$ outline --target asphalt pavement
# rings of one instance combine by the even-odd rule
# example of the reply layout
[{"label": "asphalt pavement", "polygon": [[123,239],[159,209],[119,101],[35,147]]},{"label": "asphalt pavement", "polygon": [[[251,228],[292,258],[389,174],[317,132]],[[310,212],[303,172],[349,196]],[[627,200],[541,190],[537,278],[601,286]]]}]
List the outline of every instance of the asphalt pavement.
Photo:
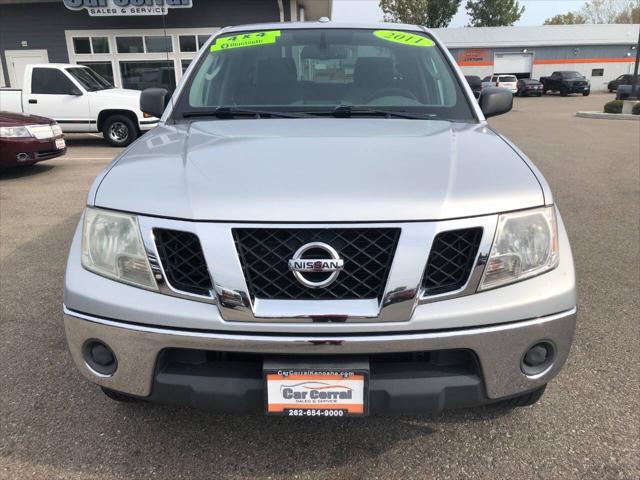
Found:
[{"label": "asphalt pavement", "polygon": [[567,364],[536,406],[510,411],[481,408],[427,416],[333,420],[231,416],[185,408],[145,404],[122,404],[111,401],[76,371],[66,347],[61,316],[63,277],[68,247],[92,180],[119,150],[106,146],[98,135],[70,136],[67,156],[26,169],[0,172],[0,479],[89,479],[152,478],[164,479],[309,478],[439,478],[640,479],[640,374],[640,319],[640,123],[574,118],[575,110],[598,110],[612,95],[602,95],[516,99],[514,111],[491,120],[491,124],[510,138],[539,166],[551,185],[572,241],[579,286],[579,318],[575,341]]}]

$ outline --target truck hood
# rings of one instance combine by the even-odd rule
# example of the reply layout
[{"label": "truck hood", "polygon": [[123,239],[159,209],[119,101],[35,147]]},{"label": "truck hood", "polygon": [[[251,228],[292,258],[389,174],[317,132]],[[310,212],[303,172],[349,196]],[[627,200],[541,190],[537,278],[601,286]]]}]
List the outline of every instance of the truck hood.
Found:
[{"label": "truck hood", "polygon": [[134,100],[139,100],[142,91],[137,90],[117,88],[109,88],[111,89],[100,90],[90,93],[98,97],[113,97],[126,98]]},{"label": "truck hood", "polygon": [[314,118],[310,119],[246,119],[198,121],[189,125],[161,126],[142,137],[118,158],[103,178],[96,179],[95,206],[144,214],[192,220],[299,222],[404,221],[446,219],[488,214],[543,205],[544,199],[540,184],[524,160],[500,137],[485,125],[398,119],[361,119]]}]

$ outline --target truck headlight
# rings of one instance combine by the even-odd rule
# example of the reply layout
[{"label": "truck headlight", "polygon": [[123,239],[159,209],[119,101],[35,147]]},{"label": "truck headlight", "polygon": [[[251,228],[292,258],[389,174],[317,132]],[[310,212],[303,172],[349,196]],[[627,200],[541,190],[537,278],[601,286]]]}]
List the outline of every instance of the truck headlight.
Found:
[{"label": "truck headlight", "polygon": [[32,135],[26,127],[22,126],[17,126],[15,127],[0,127],[0,137],[7,138],[18,138],[31,137]]},{"label": "truck headlight", "polygon": [[554,206],[500,215],[492,248],[480,285],[479,290],[484,290],[504,285],[535,276],[555,268],[559,262],[556,216]]},{"label": "truck headlight", "polygon": [[132,215],[91,208],[86,208],[84,216],[82,250],[82,266],[88,270],[114,280],[148,289],[157,290],[157,286],[147,259],[136,216]]}]

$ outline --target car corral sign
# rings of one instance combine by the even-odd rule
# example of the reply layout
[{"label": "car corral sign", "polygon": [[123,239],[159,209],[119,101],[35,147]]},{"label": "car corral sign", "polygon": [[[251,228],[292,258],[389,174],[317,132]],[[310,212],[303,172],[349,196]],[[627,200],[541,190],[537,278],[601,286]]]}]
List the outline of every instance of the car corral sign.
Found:
[{"label": "car corral sign", "polygon": [[69,9],[77,11],[82,9],[86,9],[90,16],[133,16],[156,15],[166,15],[170,8],[192,8],[192,0],[63,0],[65,6]]}]

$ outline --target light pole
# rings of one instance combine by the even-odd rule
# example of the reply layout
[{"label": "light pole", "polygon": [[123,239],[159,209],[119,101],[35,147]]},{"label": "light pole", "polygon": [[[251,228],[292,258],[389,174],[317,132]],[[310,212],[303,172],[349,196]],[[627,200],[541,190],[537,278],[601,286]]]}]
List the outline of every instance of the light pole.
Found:
[{"label": "light pole", "polygon": [[640,57],[640,31],[639,33],[638,42],[636,46],[636,56],[634,70],[632,85],[631,97],[638,99],[640,99],[640,90],[638,74],[639,69]]}]

